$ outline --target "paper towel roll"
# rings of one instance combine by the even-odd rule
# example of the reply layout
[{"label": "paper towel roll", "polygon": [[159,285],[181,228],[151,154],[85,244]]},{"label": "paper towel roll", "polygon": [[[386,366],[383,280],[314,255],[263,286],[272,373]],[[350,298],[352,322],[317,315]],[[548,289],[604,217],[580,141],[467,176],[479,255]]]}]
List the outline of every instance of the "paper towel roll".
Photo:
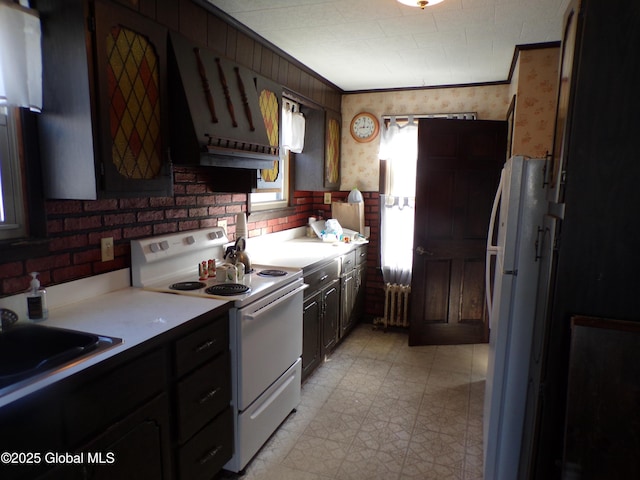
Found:
[{"label": "paper towel roll", "polygon": [[247,223],[246,212],[236,214],[236,239],[243,236],[246,240],[248,236],[247,227]]}]

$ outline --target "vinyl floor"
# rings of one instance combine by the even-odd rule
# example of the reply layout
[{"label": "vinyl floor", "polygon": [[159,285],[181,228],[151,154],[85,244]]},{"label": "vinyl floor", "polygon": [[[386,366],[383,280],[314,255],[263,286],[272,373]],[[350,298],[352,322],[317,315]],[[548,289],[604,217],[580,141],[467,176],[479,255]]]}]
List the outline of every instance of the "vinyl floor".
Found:
[{"label": "vinyl floor", "polygon": [[331,355],[303,384],[301,404],[295,413],[291,414],[247,467],[243,480],[417,480],[482,479],[482,413],[488,349],[488,344],[469,345],[408,347],[406,333],[377,331],[369,324],[360,324]]}]

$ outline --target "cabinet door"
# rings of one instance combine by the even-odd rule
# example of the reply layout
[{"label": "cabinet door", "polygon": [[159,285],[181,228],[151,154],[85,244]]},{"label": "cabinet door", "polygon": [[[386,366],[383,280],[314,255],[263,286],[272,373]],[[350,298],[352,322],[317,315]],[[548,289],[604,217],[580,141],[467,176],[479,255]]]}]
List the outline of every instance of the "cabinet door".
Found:
[{"label": "cabinet door", "polygon": [[163,394],[150,402],[123,420],[108,428],[104,434],[83,449],[84,461],[83,465],[86,471],[86,478],[97,480],[102,479],[106,480],[132,478],[154,480],[167,479],[171,477],[170,451],[169,412],[166,396]]},{"label": "cabinet door", "polygon": [[365,287],[366,265],[362,264],[357,266],[356,272],[356,276],[354,286],[355,293],[354,294],[354,310],[352,314],[355,318],[354,319],[354,323],[361,316],[364,310]]},{"label": "cabinet door", "polygon": [[167,129],[166,60],[167,32],[166,28],[129,10],[110,3],[96,2],[94,40],[97,124],[96,129],[98,140],[98,166],[103,189],[108,195],[133,196],[171,195],[172,179],[165,142]]},{"label": "cabinet door", "polygon": [[341,338],[350,327],[352,319],[352,314],[356,290],[355,292],[356,281],[355,272],[353,270],[342,276],[341,282],[341,294],[340,337]]},{"label": "cabinet door", "polygon": [[294,155],[295,190],[327,190],[324,186],[325,141],[325,129],[326,119],[324,110],[318,108],[314,108],[302,105],[299,110],[304,114],[306,120],[305,125],[305,138],[303,151]]},{"label": "cabinet door", "polygon": [[303,379],[320,363],[321,359],[320,353],[321,349],[320,335],[321,331],[320,323],[321,319],[321,293],[319,291],[305,300],[303,306],[303,342],[302,365],[302,377]]},{"label": "cabinet door", "polygon": [[322,315],[322,332],[323,354],[334,347],[338,338],[338,332],[340,313],[340,279],[336,280],[322,291],[323,312]]}]

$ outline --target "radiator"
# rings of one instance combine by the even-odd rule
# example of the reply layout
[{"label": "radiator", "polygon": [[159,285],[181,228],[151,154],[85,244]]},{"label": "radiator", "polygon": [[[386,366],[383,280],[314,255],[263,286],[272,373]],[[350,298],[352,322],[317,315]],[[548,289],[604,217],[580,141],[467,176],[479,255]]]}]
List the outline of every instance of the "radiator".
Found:
[{"label": "radiator", "polygon": [[384,288],[385,294],[384,317],[377,319],[376,323],[381,324],[385,328],[389,326],[393,326],[408,327],[409,324],[408,317],[409,296],[411,289],[410,285],[393,284],[387,283]]}]

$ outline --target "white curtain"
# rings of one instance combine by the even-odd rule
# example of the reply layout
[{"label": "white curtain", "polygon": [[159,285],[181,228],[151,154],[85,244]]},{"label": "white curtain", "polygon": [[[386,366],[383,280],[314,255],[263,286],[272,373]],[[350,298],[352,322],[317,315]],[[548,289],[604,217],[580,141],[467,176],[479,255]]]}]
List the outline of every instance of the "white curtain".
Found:
[{"label": "white curtain", "polygon": [[284,107],[282,110],[282,147],[288,149],[294,153],[301,153],[304,147],[305,127],[305,118],[303,114],[299,112],[299,105],[292,102],[287,99],[283,99]]},{"label": "white curtain", "polygon": [[383,129],[380,147],[380,159],[388,161],[387,174],[385,181],[385,192],[381,197],[381,258],[384,283],[410,284],[413,254],[413,236],[414,224],[418,126],[410,116],[407,124],[400,126],[393,117],[387,128]]},{"label": "white curtain", "polygon": [[42,85],[41,40],[40,20],[35,11],[10,3],[0,2],[0,105],[12,105],[30,108],[35,111],[40,111],[42,107]]}]

